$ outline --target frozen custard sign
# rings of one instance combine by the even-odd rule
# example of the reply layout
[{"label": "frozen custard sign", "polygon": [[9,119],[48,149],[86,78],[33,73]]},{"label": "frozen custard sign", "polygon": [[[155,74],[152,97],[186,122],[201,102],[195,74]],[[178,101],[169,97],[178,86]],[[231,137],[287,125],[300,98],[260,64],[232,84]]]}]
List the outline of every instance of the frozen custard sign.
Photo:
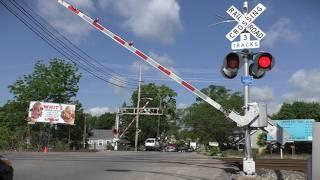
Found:
[{"label": "frozen custard sign", "polygon": [[28,124],[32,124],[40,122],[55,124],[69,124],[73,125],[75,121],[75,105],[65,104],[50,103],[37,101],[30,102],[28,117]]},{"label": "frozen custard sign", "polygon": [[[232,6],[226,11],[234,20],[238,22],[238,23],[228,34],[227,32],[226,38],[229,39],[232,43],[231,45],[231,49],[235,50],[240,49],[248,49],[259,48],[260,46],[260,40],[264,38],[266,35],[262,30],[253,23],[253,21],[263,13],[266,9],[266,7],[260,3],[249,12],[251,13],[245,14],[241,13],[236,7]],[[233,42],[231,41],[234,41],[240,34],[240,41]],[[250,37],[252,35],[258,40],[251,40]]]}]

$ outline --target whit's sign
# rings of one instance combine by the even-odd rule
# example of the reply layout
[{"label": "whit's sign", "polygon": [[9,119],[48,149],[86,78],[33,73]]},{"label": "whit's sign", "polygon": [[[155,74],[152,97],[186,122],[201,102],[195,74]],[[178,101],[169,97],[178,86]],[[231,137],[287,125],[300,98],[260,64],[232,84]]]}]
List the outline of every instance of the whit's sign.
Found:
[{"label": "whit's sign", "polygon": [[29,124],[33,124],[37,122],[44,122],[54,124],[69,124],[73,125],[75,120],[75,105],[63,104],[49,103],[45,102],[33,101],[30,103],[28,117],[28,122]]},{"label": "whit's sign", "polygon": [[[266,36],[266,34],[258,27],[252,22],[263,13],[266,9],[266,7],[260,3],[251,11],[251,12],[245,15],[241,13],[238,9],[233,6],[230,7],[226,12],[234,19],[239,23],[228,33],[227,32],[226,38],[230,40],[232,43],[230,47],[234,50],[239,49],[246,49],[259,48],[260,46],[260,40]],[[239,36],[240,34],[240,41],[236,42],[232,42],[233,41]],[[257,40],[250,40],[250,34],[254,36]]]}]

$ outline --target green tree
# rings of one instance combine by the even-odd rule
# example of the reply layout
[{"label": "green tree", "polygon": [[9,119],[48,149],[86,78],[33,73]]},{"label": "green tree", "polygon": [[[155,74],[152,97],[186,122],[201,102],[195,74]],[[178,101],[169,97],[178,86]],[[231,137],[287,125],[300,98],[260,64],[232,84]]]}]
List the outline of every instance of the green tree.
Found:
[{"label": "green tree", "polygon": [[95,129],[110,129],[115,125],[115,121],[116,115],[117,114],[108,112],[98,116],[96,116],[90,117],[90,123],[92,128]]},{"label": "green tree", "polygon": [[285,119],[313,119],[317,121],[320,121],[320,103],[312,102],[294,102],[292,103],[283,103],[279,112],[273,115],[272,119],[280,119],[278,120]]},{"label": "green tree", "polygon": [[[163,113],[159,120],[160,121],[159,134],[167,134],[171,131],[169,124],[171,123],[168,121],[173,121],[175,118],[176,103],[176,99],[177,93],[170,88],[164,85],[158,86],[153,83],[149,83],[141,86],[141,96],[140,107],[142,107],[149,101],[148,107],[158,107],[160,106]],[[142,131],[139,135],[139,144],[141,144],[146,138],[151,137],[156,137],[158,129],[158,116],[140,116],[139,127]],[[126,138],[131,142],[134,142],[135,136],[135,122],[131,127],[126,134]],[[138,90],[133,92],[131,97],[132,107],[137,107]],[[125,127],[131,122],[134,116],[125,116],[123,118]],[[152,100],[147,99],[152,97]]]},{"label": "green tree", "polygon": [[[75,96],[79,89],[78,84],[81,76],[75,64],[58,59],[53,59],[47,65],[39,60],[35,65],[34,70],[31,74],[25,75],[17,80],[8,88],[13,95],[13,99],[7,102],[0,110],[0,131],[3,132],[4,136],[9,136],[7,143],[1,143],[11,148],[23,148],[27,136],[29,136],[28,128],[30,130],[33,144],[31,145],[40,147],[40,142],[44,143],[44,138],[46,133],[53,129],[47,124],[38,124],[28,127],[27,122],[25,121],[28,114],[28,109],[30,101],[42,101],[60,103],[74,103],[78,104],[77,109],[78,116],[81,117],[82,110],[80,106],[79,102],[73,102],[72,98]],[[0,139],[0,143],[4,141]]]},{"label": "green tree", "polygon": [[[186,112],[183,118],[186,127],[190,128],[191,135],[190,139],[196,140],[198,139],[200,143],[207,144],[211,141],[217,141],[221,147],[225,143],[229,143],[229,138],[236,127],[235,123],[231,122],[219,111],[214,108],[210,105],[199,98],[197,98],[197,101],[190,107],[186,109],[187,113]],[[232,109],[240,113],[243,106],[243,99],[242,95],[238,92],[233,93],[228,89],[222,86],[216,86],[212,85],[207,88],[202,89],[201,91],[228,109]]]},{"label": "green tree", "polygon": [[259,133],[257,140],[257,145],[260,147],[265,147],[266,145],[266,138],[267,134],[263,132],[261,133]]},{"label": "green tree", "polygon": [[[1,128],[0,126],[0,150],[2,150],[9,149],[12,135],[12,133],[6,126],[2,126]],[[0,117],[1,119],[3,118],[1,117]]]},{"label": "green tree", "polygon": [[66,61],[58,59],[54,59],[49,62],[49,65],[44,64],[43,62],[39,61],[35,64],[34,71],[33,73],[28,75],[24,75],[23,78],[18,79],[14,84],[9,86],[10,91],[14,96],[14,100],[18,102],[28,104],[30,100],[40,100],[53,101],[57,103],[64,103],[71,102],[71,98],[75,96],[79,89],[78,83],[81,76],[78,72],[78,68],[75,64],[66,62]]}]

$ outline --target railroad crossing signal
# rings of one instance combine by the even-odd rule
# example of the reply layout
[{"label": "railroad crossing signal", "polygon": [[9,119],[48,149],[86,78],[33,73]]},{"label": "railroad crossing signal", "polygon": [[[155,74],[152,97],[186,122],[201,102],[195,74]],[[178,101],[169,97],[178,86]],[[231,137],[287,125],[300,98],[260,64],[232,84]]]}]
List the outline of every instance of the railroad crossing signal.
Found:
[{"label": "railroad crossing signal", "polygon": [[[274,60],[273,56],[269,53],[264,52],[260,52],[255,54],[248,51],[248,49],[260,48],[260,40],[267,35],[258,27],[252,22],[259,17],[266,9],[266,7],[260,3],[256,6],[248,13],[248,4],[245,0],[244,7],[244,12],[242,13],[235,7],[232,5],[226,12],[238,23],[230,32],[226,34],[226,38],[231,41],[231,50],[244,50],[241,52],[231,52],[225,57],[223,65],[221,70],[223,75],[227,78],[231,79],[236,77],[238,71],[241,65],[248,63],[247,59],[253,62],[249,68],[249,72],[250,76],[244,76],[242,79],[243,84],[250,85],[252,84],[252,77],[258,79],[264,76],[266,71],[271,70],[274,65]],[[232,42],[239,36],[240,36],[240,41]],[[251,35],[253,35],[257,40],[251,40]],[[246,59],[244,63],[243,58],[247,58]]]},{"label": "railroad crossing signal", "polygon": [[271,70],[275,63],[275,61],[273,57],[270,53],[264,52],[259,52],[259,53],[255,55],[253,62],[250,66],[249,69],[249,74],[254,77],[253,78],[257,79],[261,78],[265,75],[266,71],[267,71]]},{"label": "railroad crossing signal", "polygon": [[235,52],[230,52],[225,58],[222,66],[221,71],[224,76],[225,77],[231,79],[237,76],[238,71],[240,67],[241,55],[239,53]]},{"label": "railroad crossing signal", "polygon": [[240,52],[229,52],[224,59],[221,69],[223,76],[229,79],[232,79],[236,77],[238,73],[239,68],[240,69],[244,62],[243,58],[245,57],[252,62],[251,63],[249,67],[249,76],[242,77],[242,83],[244,84],[251,85],[252,83],[252,77],[255,79],[259,79],[263,77],[267,71],[270,71],[273,67],[275,63],[275,59],[274,58],[270,53],[266,52],[251,53],[249,52],[244,51]]},{"label": "railroad crossing signal", "polygon": [[[259,48],[260,46],[260,40],[265,37],[266,34],[258,27],[252,22],[263,13],[266,9],[266,7],[260,3],[250,12],[251,13],[245,14],[241,13],[237,8],[232,5],[226,12],[239,23],[228,33],[227,32],[226,38],[230,40],[232,43],[230,47],[234,50],[239,49],[248,49]],[[240,41],[234,42],[232,42],[240,35]],[[250,40],[250,35],[252,35],[258,40]]]}]

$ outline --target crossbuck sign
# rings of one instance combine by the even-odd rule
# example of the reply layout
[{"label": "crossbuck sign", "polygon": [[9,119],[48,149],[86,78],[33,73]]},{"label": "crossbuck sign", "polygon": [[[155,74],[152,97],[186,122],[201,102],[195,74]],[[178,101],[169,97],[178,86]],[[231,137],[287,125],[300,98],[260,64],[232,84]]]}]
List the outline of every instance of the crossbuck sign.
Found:
[{"label": "crossbuck sign", "polygon": [[[260,3],[249,13],[247,14],[242,14],[236,7],[232,6],[226,11],[231,17],[235,19],[238,23],[226,36],[226,38],[230,40],[232,43],[230,47],[234,50],[239,49],[248,49],[259,48],[260,46],[260,40],[266,36],[266,34],[258,27],[253,23],[254,20],[263,13],[266,9],[266,7]],[[236,42],[232,42],[235,39],[239,36],[240,34],[240,41]],[[258,40],[250,40],[250,35],[252,35]]]}]

